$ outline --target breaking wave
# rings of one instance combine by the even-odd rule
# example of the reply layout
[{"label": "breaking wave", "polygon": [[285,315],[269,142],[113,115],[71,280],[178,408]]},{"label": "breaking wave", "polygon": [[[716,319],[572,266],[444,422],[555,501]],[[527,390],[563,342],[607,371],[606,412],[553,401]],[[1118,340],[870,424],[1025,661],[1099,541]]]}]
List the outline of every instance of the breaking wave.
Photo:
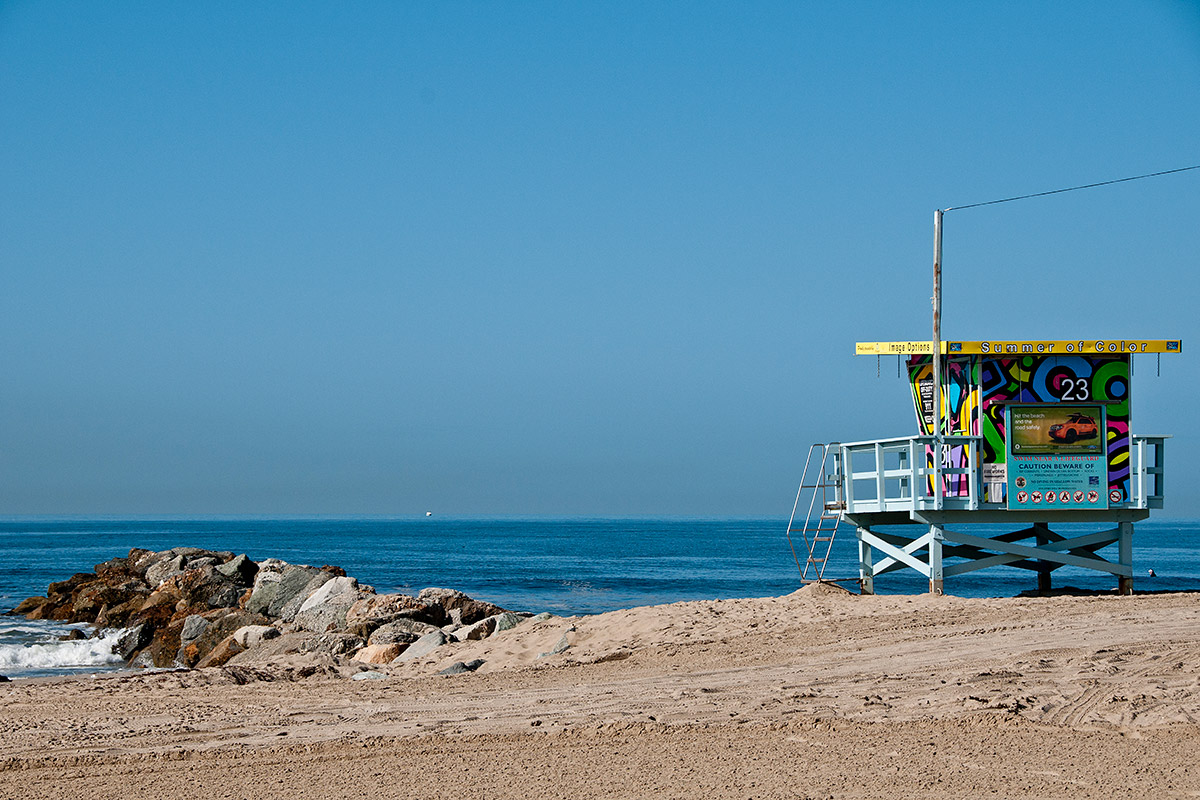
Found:
[{"label": "breaking wave", "polygon": [[0,633],[0,673],[10,677],[29,677],[111,669],[117,668],[123,663],[120,657],[113,653],[113,646],[124,630],[112,629],[103,631],[94,638],[63,641],[59,639],[63,634],[81,626],[46,625],[41,626],[23,621],[18,624],[4,625]]}]

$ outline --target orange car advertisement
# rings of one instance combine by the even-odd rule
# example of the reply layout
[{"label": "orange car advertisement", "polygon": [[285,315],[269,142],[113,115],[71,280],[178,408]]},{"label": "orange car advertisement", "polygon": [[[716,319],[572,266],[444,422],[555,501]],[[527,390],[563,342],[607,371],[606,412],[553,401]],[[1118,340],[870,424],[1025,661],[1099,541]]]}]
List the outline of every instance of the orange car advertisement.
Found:
[{"label": "orange car advertisement", "polygon": [[1009,431],[1010,446],[1014,454],[1101,454],[1104,450],[1103,406],[1098,405],[1054,405],[1012,406]]}]

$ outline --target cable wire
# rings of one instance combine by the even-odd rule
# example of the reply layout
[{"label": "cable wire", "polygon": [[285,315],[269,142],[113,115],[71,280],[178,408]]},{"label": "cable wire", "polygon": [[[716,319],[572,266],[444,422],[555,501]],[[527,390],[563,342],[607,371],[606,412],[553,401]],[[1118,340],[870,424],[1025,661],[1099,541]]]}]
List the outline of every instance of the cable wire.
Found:
[{"label": "cable wire", "polygon": [[1169,170],[1072,187],[983,202],[943,209],[943,213],[952,210],[961,210],[1038,197],[1079,190],[1093,188],[1142,179],[1177,173],[1192,170],[1200,169],[1200,164]]}]

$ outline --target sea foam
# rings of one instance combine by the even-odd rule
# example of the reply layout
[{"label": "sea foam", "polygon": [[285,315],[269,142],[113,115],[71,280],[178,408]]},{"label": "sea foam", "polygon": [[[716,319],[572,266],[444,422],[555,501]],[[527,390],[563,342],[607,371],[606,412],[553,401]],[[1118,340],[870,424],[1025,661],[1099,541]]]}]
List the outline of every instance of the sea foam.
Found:
[{"label": "sea foam", "polygon": [[49,674],[57,674],[115,667],[123,661],[119,656],[113,653],[113,646],[124,630],[112,629],[103,631],[95,638],[79,640],[55,641],[44,641],[30,644],[12,643],[0,644],[0,672],[9,677],[32,677]]}]

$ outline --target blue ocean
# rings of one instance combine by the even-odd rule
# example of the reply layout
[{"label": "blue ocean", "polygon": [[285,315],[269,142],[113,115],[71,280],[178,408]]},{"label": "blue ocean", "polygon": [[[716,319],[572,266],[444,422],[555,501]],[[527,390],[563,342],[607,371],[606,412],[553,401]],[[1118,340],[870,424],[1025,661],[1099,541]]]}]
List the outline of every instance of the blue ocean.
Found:
[{"label": "blue ocean", "polygon": [[[687,600],[785,595],[800,587],[800,574],[786,535],[787,518],[715,519],[475,518],[399,517],[395,518],[206,518],[200,519],[0,518],[0,612],[9,610],[27,596],[44,594],[48,585],[137,547],[157,551],[185,545],[247,554],[256,561],[274,556],[296,564],[336,565],[379,592],[415,593],[428,585],[454,588],[513,610],[574,615]],[[105,641],[58,641],[69,627],[0,616],[0,673],[14,678],[115,669]],[[1200,590],[1200,520],[1163,520],[1139,523],[1134,537],[1135,587],[1138,591]],[[946,593],[967,597],[1013,596],[1036,585],[1034,574],[1011,567],[997,567],[946,580]],[[825,578],[850,578],[857,575],[857,553],[852,529],[839,531]],[[1101,591],[1113,589],[1115,578],[1066,566],[1054,573],[1054,585]],[[910,570],[878,577],[875,590],[880,593],[919,593],[928,590],[925,578]],[[1115,561],[1115,546],[1101,552]]]}]

